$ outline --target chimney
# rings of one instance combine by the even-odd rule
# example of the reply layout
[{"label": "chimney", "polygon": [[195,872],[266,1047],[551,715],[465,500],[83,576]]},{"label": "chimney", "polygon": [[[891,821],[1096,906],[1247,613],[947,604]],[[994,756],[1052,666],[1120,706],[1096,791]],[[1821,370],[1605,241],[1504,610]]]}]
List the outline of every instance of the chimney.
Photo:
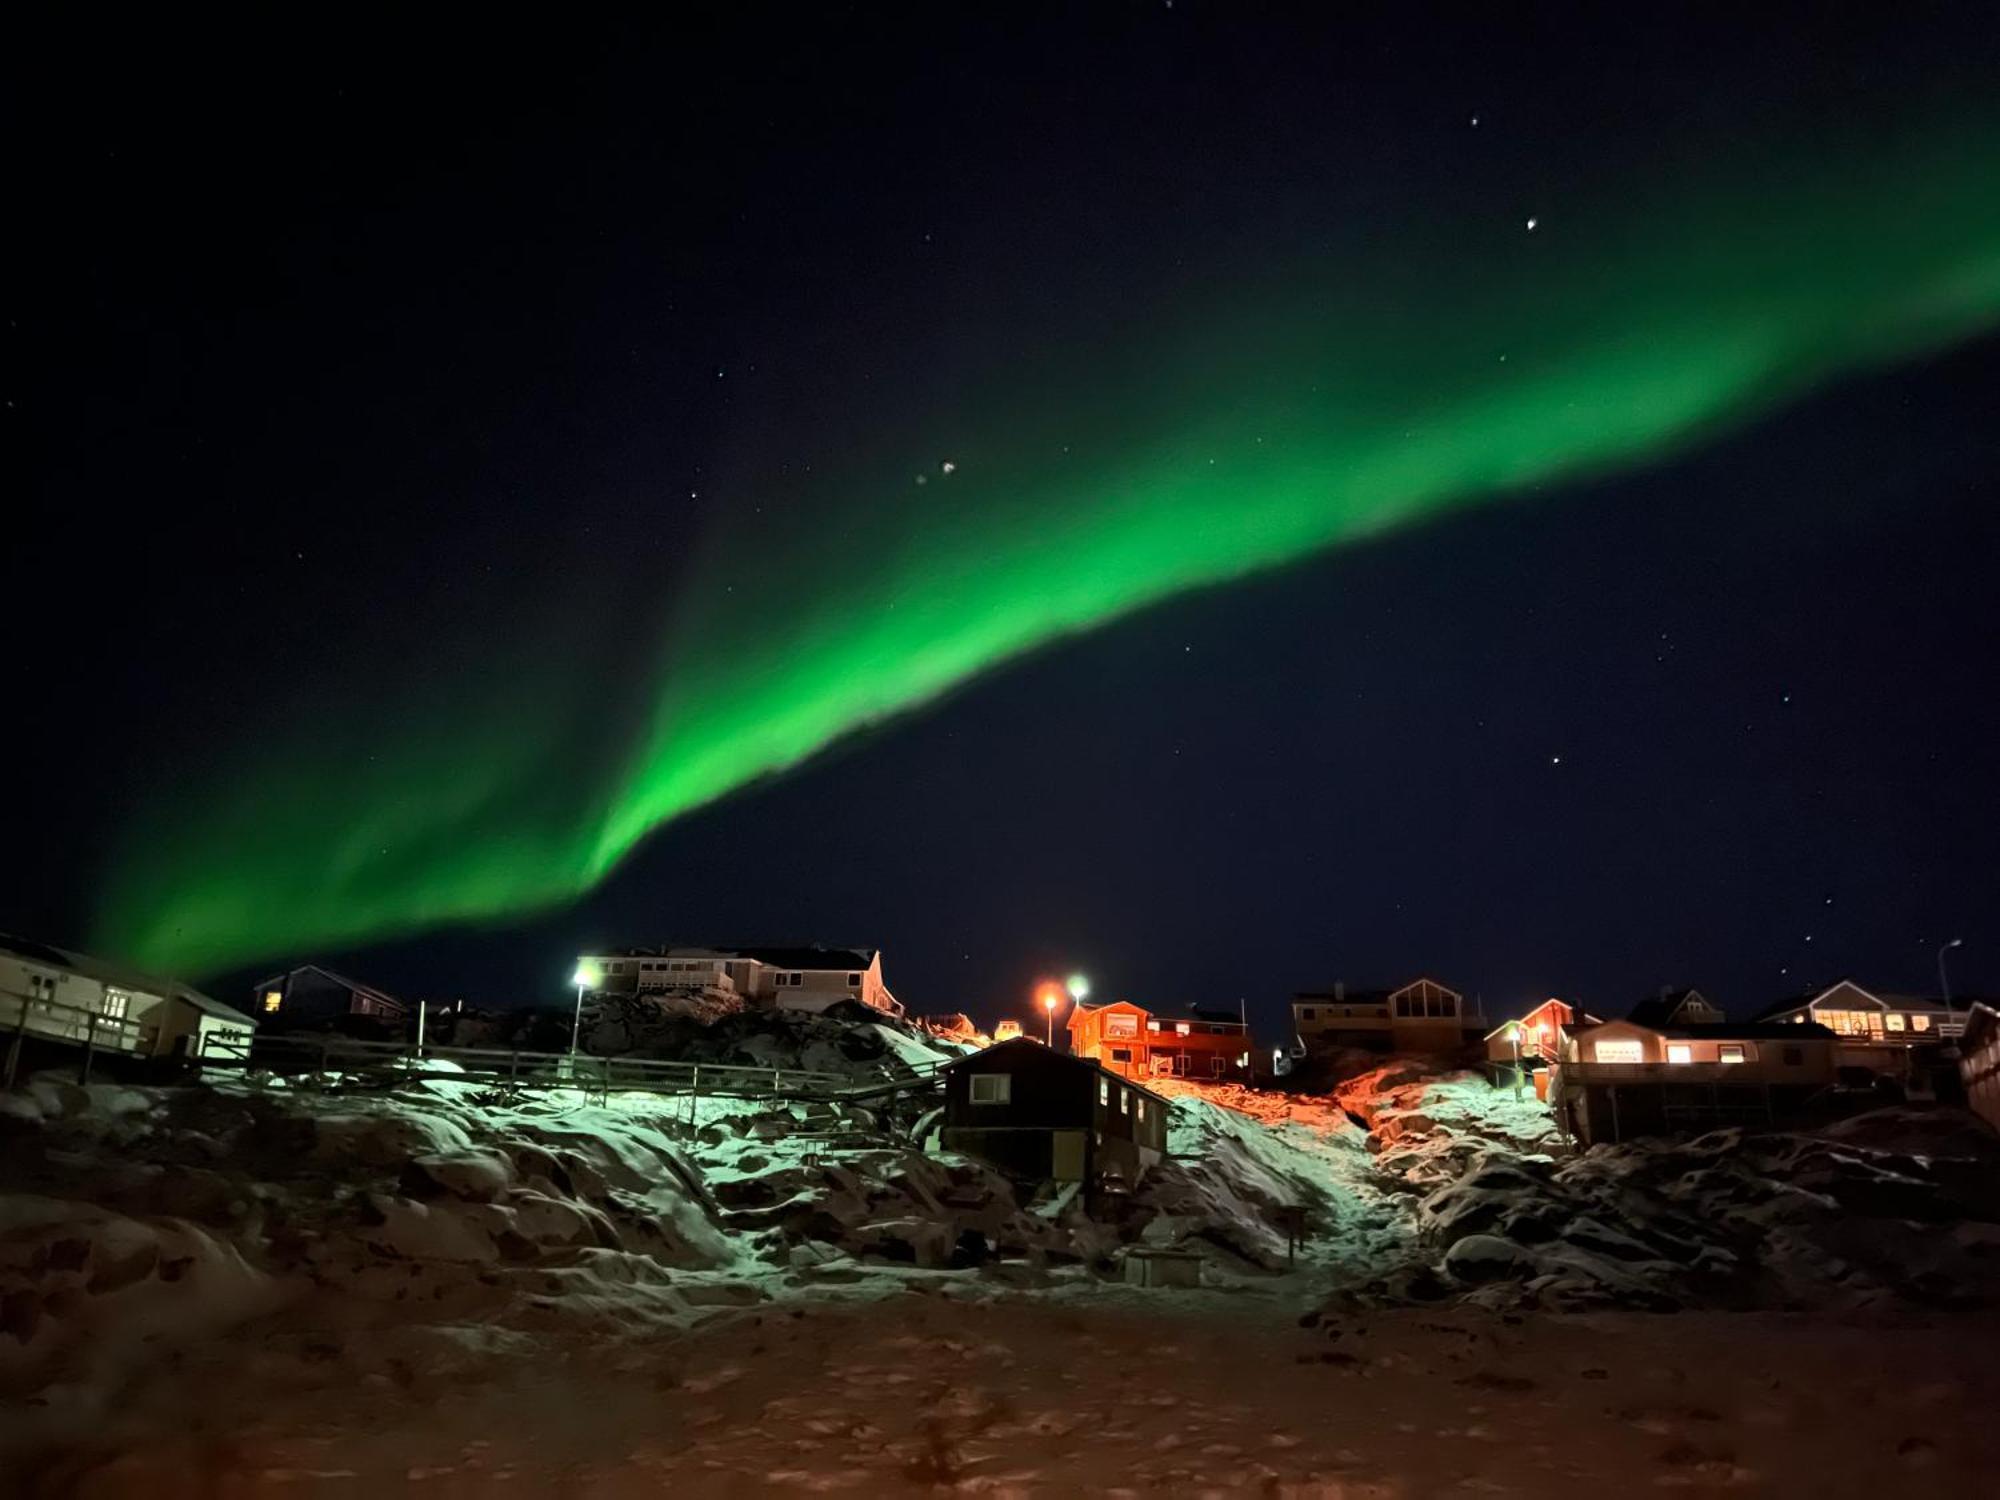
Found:
[{"label": "chimney", "polygon": [[1334,997],[1336,1001],[1344,1001],[1346,998],[1346,989],[1344,981],[1336,981],[1334,988]]}]

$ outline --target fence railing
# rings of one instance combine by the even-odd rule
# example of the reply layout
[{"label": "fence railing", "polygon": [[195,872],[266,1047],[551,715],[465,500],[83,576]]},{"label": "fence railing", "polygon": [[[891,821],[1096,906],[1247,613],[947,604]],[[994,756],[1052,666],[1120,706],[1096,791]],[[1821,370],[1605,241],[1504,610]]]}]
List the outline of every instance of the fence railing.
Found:
[{"label": "fence railing", "polygon": [[0,1086],[12,1087],[20,1067],[23,1044],[29,1039],[58,1042],[81,1047],[79,1078],[87,1083],[93,1058],[100,1050],[128,1054],[144,1050],[147,1027],[121,1014],[68,1003],[49,995],[27,995],[11,990],[0,990],[0,1038],[5,1038],[4,1064],[0,1066]]},{"label": "fence railing", "polygon": [[485,1081],[520,1087],[577,1087],[593,1093],[644,1092],[676,1096],[692,1094],[750,1098],[834,1099],[895,1084],[917,1084],[934,1075],[935,1068],[912,1068],[905,1074],[860,1080],[851,1075],[796,1068],[600,1056],[497,1048],[429,1046],[420,1049],[409,1043],[302,1034],[251,1038],[214,1035],[205,1038],[196,1061],[205,1066],[256,1068],[278,1073],[380,1072],[406,1078]]}]

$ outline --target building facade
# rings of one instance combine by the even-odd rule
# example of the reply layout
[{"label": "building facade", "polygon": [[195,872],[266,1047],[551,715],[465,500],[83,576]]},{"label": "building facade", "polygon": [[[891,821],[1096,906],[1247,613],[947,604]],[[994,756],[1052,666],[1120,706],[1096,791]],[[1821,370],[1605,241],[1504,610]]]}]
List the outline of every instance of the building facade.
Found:
[{"label": "building facade", "polygon": [[1585,1145],[1640,1136],[1704,1130],[1731,1123],[1770,1123],[1798,1113],[1833,1086],[1837,1076],[1837,1038],[1825,1027],[1809,1023],[1721,1023],[1652,1027],[1627,1020],[1571,1027],[1563,1033],[1549,1091],[1549,1104],[1566,1133]]},{"label": "building facade", "polygon": [[2000,1009],[1984,1001],[1975,1001],[1967,1008],[1959,1050],[1959,1069],[1966,1105],[1996,1130],[2000,1130]]},{"label": "building facade", "polygon": [[1777,1003],[1760,1014],[1758,1020],[1790,1024],[1814,1023],[1826,1028],[1839,1039],[1839,1066],[1857,1075],[1863,1072],[1927,1091],[1933,1071],[1943,1064],[1943,1048],[1963,1030],[1963,1017],[1939,1000],[1913,996],[1878,995],[1845,978],[1817,994]]},{"label": "building facade", "polygon": [[1184,1016],[1158,1015],[1131,1002],[1121,1000],[1099,1005],[1075,1004],[1066,1022],[1071,1055],[1090,1059],[1123,1078],[1178,1077],[1209,1081],[1248,1077],[1251,1043],[1247,1024],[1235,1014],[1192,1006]]},{"label": "building facade", "polygon": [[812,946],[720,948],[670,946],[608,950],[579,957],[577,972],[590,977],[589,988],[614,993],[672,995],[738,1001],[748,1007],[818,1012],[847,999],[896,1016],[904,1010],[884,982],[880,950]]},{"label": "building facade", "polygon": [[212,1036],[247,1043],[256,1024],[250,1016],[189,986],[131,970],[92,956],[0,935],[0,1037],[8,1038],[10,1068],[18,1065],[26,1041],[146,1058],[197,1057]]},{"label": "building facade", "polygon": [[1168,1100],[1088,1058],[1056,1052],[1033,1039],[1005,1041],[947,1064],[942,1071],[945,1084],[941,1144],[946,1149],[985,1160],[1015,1179],[1031,1182],[1079,1183],[1095,1191],[1133,1187],[1167,1152]]},{"label": "building facade", "polygon": [[1300,1048],[1308,1053],[1342,1046],[1393,1052],[1449,1052],[1479,1039],[1485,1030],[1484,1016],[1457,991],[1425,976],[1394,990],[1351,991],[1341,982],[1329,990],[1296,993],[1292,1004],[1294,1029]]},{"label": "building facade", "polygon": [[304,965],[264,979],[253,987],[253,1005],[260,1020],[277,1029],[296,1029],[337,1026],[400,1036],[414,1009],[403,1001],[377,988],[318,965]]}]

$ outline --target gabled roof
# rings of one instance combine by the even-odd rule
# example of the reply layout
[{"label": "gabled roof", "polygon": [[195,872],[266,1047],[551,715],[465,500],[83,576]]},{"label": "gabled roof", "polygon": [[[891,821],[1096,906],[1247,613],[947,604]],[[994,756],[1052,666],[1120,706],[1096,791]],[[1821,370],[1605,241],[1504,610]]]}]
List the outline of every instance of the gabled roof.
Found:
[{"label": "gabled roof", "polygon": [[937,1070],[944,1073],[998,1057],[1004,1058],[1022,1049],[1034,1049],[1032,1055],[1039,1059],[1054,1059],[1059,1065],[1068,1066],[1104,1076],[1153,1099],[1164,1106],[1171,1103],[1166,1097],[1105,1067],[1096,1059],[1052,1050],[1039,1041],[1024,1036],[1005,1040],[947,1062]]},{"label": "gabled roof", "polygon": [[1817,1004],[1844,987],[1855,991],[1863,998],[1877,1004],[1883,1003],[1881,998],[1855,981],[1844,977],[1830,984],[1790,999],[1780,1000],[1759,1011],[1753,1019],[1763,1020],[1795,1013]]},{"label": "gabled roof", "polygon": [[1303,991],[1294,993],[1293,1005],[1355,1004],[1362,1005],[1384,1005],[1390,997],[1391,992],[1383,989],[1355,990],[1350,989],[1338,994],[1331,989],[1322,991]]},{"label": "gabled roof", "polygon": [[68,969],[73,967],[69,958],[61,949],[0,932],[0,950],[31,961],[54,967]]},{"label": "gabled roof", "polygon": [[1427,975],[1419,976],[1389,992],[1389,998],[1426,985],[1463,1000],[1463,994],[1452,987]]},{"label": "gabled roof", "polygon": [[1654,1026],[1672,1024],[1690,1001],[1699,1001],[1705,1005],[1712,1005],[1699,991],[1691,988],[1681,988],[1650,997],[1635,1004],[1625,1018],[1643,1025]]},{"label": "gabled roof", "polygon": [[406,1002],[378,988],[317,964],[304,964],[259,982],[253,988],[258,991],[286,983],[295,975],[308,972],[316,973],[353,992],[376,999],[406,1011],[410,1007]]}]

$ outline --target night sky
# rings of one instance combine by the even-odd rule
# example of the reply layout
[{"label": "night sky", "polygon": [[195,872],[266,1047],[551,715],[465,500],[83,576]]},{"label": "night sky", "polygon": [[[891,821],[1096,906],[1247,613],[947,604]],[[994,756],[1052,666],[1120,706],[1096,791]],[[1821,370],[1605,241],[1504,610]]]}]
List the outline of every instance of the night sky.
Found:
[{"label": "night sky", "polygon": [[1691,984],[1738,1013],[1846,973],[1882,990],[1935,990],[1935,945],[1955,936],[1954,989],[2000,991],[2000,699],[2000,25],[1977,6],[1576,14],[1565,8],[1320,16],[1177,4],[792,11],[699,6],[643,28],[508,31],[369,19],[30,37],[6,92],[25,171],[6,416],[28,503],[7,528],[12,727],[0,927],[201,978],[228,998],[269,968],[317,958],[407,994],[556,1002],[576,951],[615,942],[820,941],[881,946],[890,985],[916,1011],[1020,1012],[1038,974],[1078,970],[1146,1005],[1237,1002],[1274,1021],[1293,988],[1436,975],[1499,1008],[1553,993],[1616,1011],[1664,983]]}]

